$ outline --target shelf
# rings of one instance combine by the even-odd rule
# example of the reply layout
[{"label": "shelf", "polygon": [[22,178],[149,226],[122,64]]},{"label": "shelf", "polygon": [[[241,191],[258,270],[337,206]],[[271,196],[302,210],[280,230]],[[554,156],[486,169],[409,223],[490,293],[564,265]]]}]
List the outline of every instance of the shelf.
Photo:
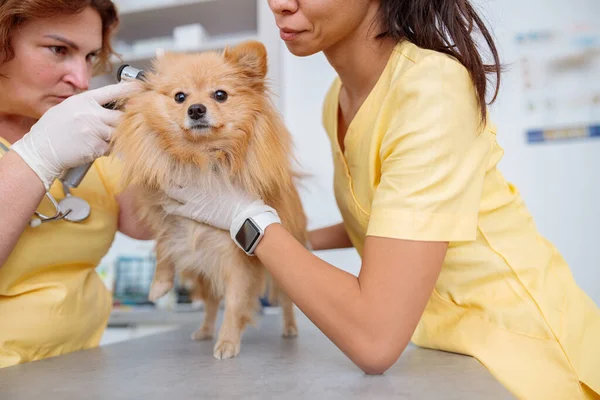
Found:
[{"label": "shelf", "polygon": [[[207,51],[216,51],[224,49],[227,46],[235,45],[248,40],[259,40],[258,36],[253,32],[240,33],[242,34],[224,36],[213,38],[196,48],[184,49],[163,49],[166,51],[191,53]],[[110,61],[115,65],[119,65],[123,63],[127,63],[137,67],[142,67],[148,64],[151,60],[155,58],[156,52],[152,52],[136,54],[124,54],[121,56],[122,60],[114,58]]]},{"label": "shelf", "polygon": [[258,30],[257,11],[257,0],[166,0],[159,2],[155,0],[147,4],[141,5],[141,2],[124,8],[126,13],[121,13],[120,20],[120,26],[117,33],[118,38],[126,42],[130,42],[152,37],[172,36],[173,28],[177,26],[196,23],[201,23],[208,35],[214,36]]}]

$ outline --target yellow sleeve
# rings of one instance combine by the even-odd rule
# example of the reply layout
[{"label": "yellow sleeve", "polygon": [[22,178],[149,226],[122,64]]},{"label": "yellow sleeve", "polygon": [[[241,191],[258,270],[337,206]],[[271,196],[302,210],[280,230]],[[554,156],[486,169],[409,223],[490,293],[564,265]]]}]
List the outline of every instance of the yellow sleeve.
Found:
[{"label": "yellow sleeve", "polygon": [[367,235],[413,240],[440,241],[472,241],[476,235],[478,210],[491,142],[488,134],[482,133],[479,107],[473,85],[467,70],[457,62],[443,55],[433,54],[421,60],[393,84],[392,97],[389,102],[389,123],[381,141],[379,159],[381,163],[381,179],[374,193]]},{"label": "yellow sleeve", "polygon": [[101,179],[109,192],[114,196],[115,196],[123,190],[121,182],[122,174],[122,161],[118,157],[110,155],[98,158],[95,162],[97,168]]}]

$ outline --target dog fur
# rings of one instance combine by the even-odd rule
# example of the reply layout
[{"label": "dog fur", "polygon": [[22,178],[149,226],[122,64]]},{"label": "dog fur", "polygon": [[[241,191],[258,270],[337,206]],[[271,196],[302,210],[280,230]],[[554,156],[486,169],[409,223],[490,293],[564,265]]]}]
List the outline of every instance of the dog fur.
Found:
[{"label": "dog fur", "polygon": [[[127,99],[123,118],[112,139],[113,151],[119,154],[124,164],[124,185],[135,185],[140,188],[137,201],[141,219],[152,228],[156,236],[157,266],[149,297],[153,302],[172,288],[175,272],[187,271],[197,275],[205,306],[205,317],[201,326],[192,336],[195,340],[211,339],[214,333],[218,306],[221,300],[225,301],[224,317],[214,349],[214,356],[219,359],[234,357],[239,353],[241,336],[247,324],[252,322],[258,306],[258,299],[265,290],[266,282],[271,282],[271,292],[276,293],[282,308],[284,337],[294,337],[298,334],[292,302],[274,283],[257,257],[248,256],[234,244],[227,232],[182,217],[166,214],[161,207],[171,201],[163,189],[174,182],[182,186],[199,185],[210,190],[218,190],[226,185],[232,185],[259,197],[278,212],[284,227],[301,243],[307,243],[306,218],[295,184],[296,175],[293,169],[292,138],[270,99],[267,82],[267,52],[261,42],[249,41],[220,52],[207,52],[196,54],[167,53],[157,58],[140,87],[140,91]],[[188,112],[190,106],[199,104],[207,108],[200,127],[195,125]],[[180,103],[174,99],[179,92],[186,94],[185,101]],[[227,98],[223,101],[216,95],[217,90],[226,92]]]}]

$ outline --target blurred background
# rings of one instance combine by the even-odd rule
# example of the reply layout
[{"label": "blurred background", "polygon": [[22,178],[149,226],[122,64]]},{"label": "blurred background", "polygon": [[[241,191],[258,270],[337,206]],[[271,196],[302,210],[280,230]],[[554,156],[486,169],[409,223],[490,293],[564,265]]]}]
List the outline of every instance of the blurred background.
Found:
[{"label": "blurred background", "polygon": [[[498,129],[498,139],[506,154],[499,166],[507,178],[518,187],[542,234],[556,245],[571,267],[576,280],[596,303],[600,305],[600,256],[597,247],[600,237],[600,115],[600,2],[596,0],[527,0],[473,0],[490,27],[499,48],[502,63],[506,66],[498,99],[490,108],[492,118]],[[329,142],[321,124],[321,108],[324,96],[334,76],[334,72],[321,54],[303,58],[293,57],[281,42],[266,0],[117,0],[122,20],[116,48],[122,55],[115,66],[124,62],[139,68],[146,68],[157,49],[184,51],[218,50],[247,39],[257,39],[266,44],[270,56],[269,72],[276,103],[294,137],[297,155],[302,169],[312,175],[300,190],[311,229],[338,223],[341,218],[334,199],[332,184],[333,174]],[[154,268],[153,243],[137,241],[118,235],[113,246],[98,268],[98,272],[115,295],[116,310],[126,311],[154,309],[145,299]],[[323,259],[354,274],[360,270],[360,259],[354,250],[316,252]],[[176,289],[159,304],[158,308],[181,310],[196,309],[197,303],[179,280]],[[94,86],[114,82],[114,77],[108,75],[94,79]]]}]

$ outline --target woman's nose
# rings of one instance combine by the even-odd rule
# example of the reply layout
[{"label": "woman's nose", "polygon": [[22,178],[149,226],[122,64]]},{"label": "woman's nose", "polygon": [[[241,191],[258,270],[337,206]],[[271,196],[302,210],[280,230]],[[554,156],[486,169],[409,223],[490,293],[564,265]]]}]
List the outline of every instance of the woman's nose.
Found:
[{"label": "woman's nose", "polygon": [[89,89],[91,74],[90,67],[86,61],[73,60],[68,67],[68,70],[63,79],[68,83],[77,89],[77,91],[84,91]]},{"label": "woman's nose", "polygon": [[293,14],[298,10],[299,4],[298,0],[268,0],[269,6],[274,14],[278,15],[279,14]]}]

